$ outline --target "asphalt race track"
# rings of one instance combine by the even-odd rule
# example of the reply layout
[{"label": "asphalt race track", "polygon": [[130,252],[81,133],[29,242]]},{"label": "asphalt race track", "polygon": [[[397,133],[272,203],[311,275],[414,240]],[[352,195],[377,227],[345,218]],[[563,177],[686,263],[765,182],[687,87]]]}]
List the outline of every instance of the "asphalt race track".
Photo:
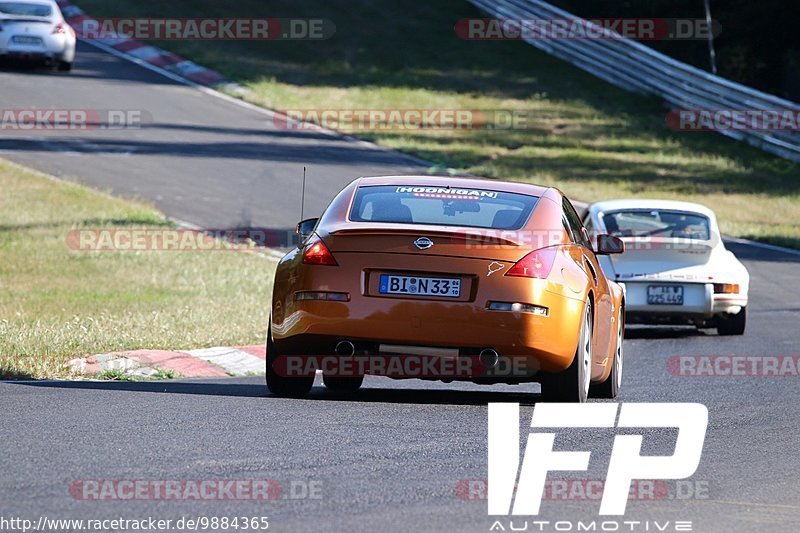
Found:
[{"label": "asphalt race track", "polygon": [[[481,388],[474,386],[367,378],[364,391],[354,397],[335,395],[318,384],[308,400],[279,399],[268,395],[261,378],[139,383],[54,382],[0,382],[0,516],[28,518],[152,518],[268,516],[271,531],[489,531],[492,524],[484,500],[464,498],[464,480],[484,480],[487,475],[487,401],[522,402],[523,425],[527,426],[539,386]],[[411,158],[318,133],[281,131],[264,115],[174,82],[83,45],[73,74],[66,76],[29,70],[0,70],[0,92],[5,109],[38,107],[148,110],[154,121],[141,130],[70,132],[0,132],[0,157],[121,194],[147,198],[172,217],[207,227],[267,226],[285,228],[297,222],[299,206],[299,168],[309,165],[308,213],[316,215],[343,184],[358,175],[425,170]],[[625,521],[692,521],[696,532],[792,532],[800,525],[799,377],[691,377],[671,375],[666,362],[674,355],[797,355],[800,318],[799,256],[736,243],[730,247],[744,261],[752,276],[748,331],[744,337],[722,337],[688,328],[633,328],[628,331],[622,402],[699,402],[709,407],[710,421],[701,465],[693,478],[692,493],[629,502]],[[76,480],[278,480],[284,495],[274,501],[81,501],[68,490]],[[561,448],[593,451],[589,473],[569,473],[578,479],[604,479],[614,432],[610,430],[571,430],[558,437]],[[597,520],[598,500],[546,501],[539,520]],[[675,431],[644,430],[644,454],[671,455]]]},{"label": "asphalt race track", "polygon": [[307,166],[307,213],[320,213],[340,188],[359,175],[379,175],[394,172],[418,172],[427,170],[416,159],[316,132],[280,129],[269,113],[260,113],[181,84],[80,42],[75,71],[66,77],[46,71],[0,70],[0,89],[4,109],[37,108],[143,111],[141,129],[96,128],[77,131],[0,131],[0,156],[70,179],[78,177],[87,184],[122,195],[146,198],[171,217],[207,228],[294,227],[300,214],[302,167]]}]

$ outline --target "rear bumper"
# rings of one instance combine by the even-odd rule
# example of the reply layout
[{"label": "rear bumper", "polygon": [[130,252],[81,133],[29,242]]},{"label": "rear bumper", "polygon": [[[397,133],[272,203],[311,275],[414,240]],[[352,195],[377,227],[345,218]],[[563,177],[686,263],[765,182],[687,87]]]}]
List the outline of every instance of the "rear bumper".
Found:
[{"label": "rear bumper", "polygon": [[0,50],[0,57],[5,58],[13,59],[36,60],[53,60],[56,55],[48,51],[40,50]]},{"label": "rear bumper", "polygon": [[[633,320],[628,322],[635,322],[639,319],[645,319],[649,317],[700,319],[708,319],[721,314],[734,314],[739,312],[741,308],[747,305],[747,296],[743,295],[721,294],[714,294],[713,283],[667,283],[658,281],[646,282],[625,283],[626,303],[626,311]],[[684,287],[684,305],[653,305],[648,303],[648,289],[649,285],[676,285]]]},{"label": "rear bumper", "polygon": [[0,58],[47,61],[61,61],[70,62],[74,61],[76,45],[74,39],[64,36],[49,35],[42,36],[43,42],[43,46],[32,46],[20,45],[12,43],[8,40],[0,43]]},{"label": "rear bumper", "polygon": [[273,323],[272,328],[276,348],[280,354],[330,355],[339,341],[348,340],[354,343],[361,354],[379,355],[381,345],[445,348],[455,349],[460,357],[477,356],[481,349],[491,348],[520,368],[527,368],[529,377],[541,370],[555,372],[565,370],[571,363],[577,346],[583,302],[549,293],[543,300],[534,303],[548,307],[550,313],[545,317],[523,312],[491,311],[474,302],[452,303],[356,296],[352,302],[310,301],[295,302],[294,310],[279,323]]},{"label": "rear bumper", "polygon": [[[490,259],[478,259],[447,256],[433,256],[422,259],[416,254],[345,252],[334,252],[338,266],[302,266],[299,252],[295,251],[284,257],[277,269],[273,293],[271,329],[278,353],[302,355],[333,355],[337,341],[347,340],[371,350],[381,344],[415,347],[446,348],[468,356],[489,348],[524,365],[533,374],[539,371],[558,372],[565,370],[573,362],[583,316],[585,296],[557,275],[547,279],[505,277],[491,268],[501,263]],[[381,294],[377,282],[381,273],[392,272],[424,276],[460,277],[463,281],[459,298],[426,297],[399,297]],[[546,316],[523,311],[489,310],[490,302],[527,304],[547,308]],[[297,299],[297,294],[306,291],[330,291],[348,294],[349,301]],[[501,267],[508,268],[510,262],[503,260]]]},{"label": "rear bumper", "polygon": [[74,53],[71,54],[58,52],[38,51],[22,51],[18,50],[4,51],[0,50],[0,59],[4,59],[24,61],[42,61],[51,62],[55,61],[72,62],[74,59]]}]

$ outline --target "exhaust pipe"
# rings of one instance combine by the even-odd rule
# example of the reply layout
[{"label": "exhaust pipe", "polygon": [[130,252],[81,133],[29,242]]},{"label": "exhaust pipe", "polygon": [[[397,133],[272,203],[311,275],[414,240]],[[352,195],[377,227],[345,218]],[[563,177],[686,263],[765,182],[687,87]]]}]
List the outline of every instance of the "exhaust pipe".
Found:
[{"label": "exhaust pipe", "polygon": [[480,361],[488,368],[492,368],[496,367],[499,361],[500,356],[496,350],[487,348],[482,350],[479,355]]},{"label": "exhaust pipe", "polygon": [[351,341],[345,340],[337,343],[335,349],[335,353],[340,356],[350,356],[354,355],[355,351],[355,346]]}]

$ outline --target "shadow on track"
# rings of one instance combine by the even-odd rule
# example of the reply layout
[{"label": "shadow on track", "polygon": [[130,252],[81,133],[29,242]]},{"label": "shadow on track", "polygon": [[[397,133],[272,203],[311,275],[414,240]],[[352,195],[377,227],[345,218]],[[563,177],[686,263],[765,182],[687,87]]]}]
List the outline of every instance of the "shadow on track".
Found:
[{"label": "shadow on track", "polygon": [[27,60],[13,58],[3,57],[0,60],[0,72],[6,72],[25,75],[48,75],[67,76],[71,74],[58,72],[55,68],[54,64],[43,59]]},{"label": "shadow on track", "polygon": [[411,388],[372,388],[368,385],[354,394],[346,394],[330,391],[320,384],[315,385],[308,397],[301,399],[287,399],[278,397],[268,392],[263,382],[243,382],[236,378],[223,381],[163,381],[155,382],[31,381],[7,382],[23,386],[72,390],[117,391],[162,394],[180,394],[204,396],[265,398],[270,400],[291,401],[339,401],[373,403],[457,405],[484,405],[490,402],[516,402],[526,405],[532,405],[541,397],[525,386],[517,392],[511,392],[491,390],[459,390]]},{"label": "shadow on track", "polygon": [[[262,142],[200,142],[141,140],[127,138],[118,140],[91,136],[79,137],[47,137],[30,138],[0,138],[0,150],[6,151],[38,153],[55,151],[94,154],[113,154],[134,153],[140,156],[164,156],[188,158],[206,158],[260,161],[301,162],[309,164],[336,164],[346,161],[358,161],[365,164],[380,165],[389,165],[397,163],[398,155],[392,152],[361,146],[354,143],[321,146],[311,150],[305,145],[275,145]],[[414,160],[408,158],[407,165],[415,164]],[[301,135],[311,138],[309,134],[301,133]]]},{"label": "shadow on track", "polygon": [[469,390],[425,389],[397,388],[363,388],[354,394],[347,394],[330,391],[317,385],[307,399],[319,401],[341,401],[371,403],[390,403],[444,405],[485,405],[491,402],[514,402],[526,405],[534,405],[540,398],[539,393],[531,393],[524,384],[518,392]]},{"label": "shadow on track", "polygon": [[672,326],[666,325],[664,326],[632,326],[626,327],[625,334],[626,340],[643,339],[680,339],[696,337],[703,337],[714,336],[713,330],[702,330],[698,329],[693,326]]}]

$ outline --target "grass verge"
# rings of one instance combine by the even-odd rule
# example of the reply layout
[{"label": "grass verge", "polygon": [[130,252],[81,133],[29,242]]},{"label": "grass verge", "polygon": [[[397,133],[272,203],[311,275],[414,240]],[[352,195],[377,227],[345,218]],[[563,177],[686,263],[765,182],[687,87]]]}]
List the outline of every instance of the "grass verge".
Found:
[{"label": "grass verge", "polygon": [[52,180],[0,161],[0,340],[0,378],[44,378],[65,375],[64,362],[74,357],[107,352],[145,348],[186,349],[224,345],[256,344],[263,341],[274,263],[248,253],[188,251],[76,252],[67,245],[67,233],[74,228],[167,228],[171,225],[161,214],[147,205],[112,197],[73,183]]},{"label": "grass verge", "polygon": [[275,0],[266,5],[258,0],[176,0],[167,4],[154,0],[77,0],[78,4],[95,17],[301,17],[328,18],[337,25],[336,36],[324,42],[270,41],[172,41],[156,43],[216,70],[252,89],[246,100],[274,109],[451,109],[518,110],[529,116],[525,129],[462,131],[354,131],[356,135],[398,150],[419,155],[440,165],[491,177],[533,182],[559,187],[573,198],[589,201],[619,197],[650,197],[698,201],[715,209],[727,234],[800,248],[800,226],[790,221],[800,218],[800,167],[712,133],[681,133],[670,130],[665,123],[666,112],[658,101],[618,90],[521,42],[467,42],[456,37],[453,27],[458,19],[482,15],[464,0],[433,0],[415,4],[399,0]]}]

